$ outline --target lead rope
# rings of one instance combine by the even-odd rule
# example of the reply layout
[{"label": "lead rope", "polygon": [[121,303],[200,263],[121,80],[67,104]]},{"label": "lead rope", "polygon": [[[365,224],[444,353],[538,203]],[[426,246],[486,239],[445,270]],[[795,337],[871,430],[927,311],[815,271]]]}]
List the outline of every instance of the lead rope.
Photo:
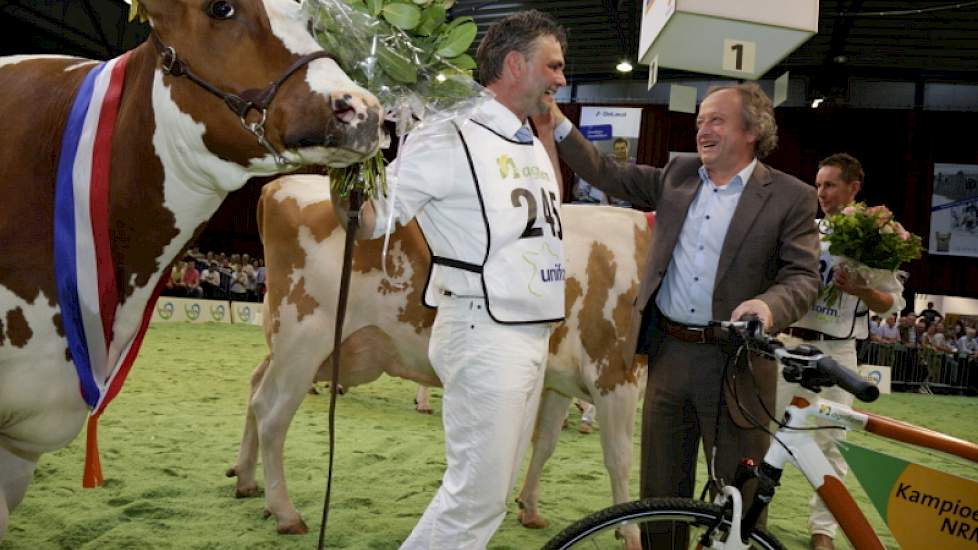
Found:
[{"label": "lead rope", "polygon": [[339,376],[342,336],[351,276],[352,254],[355,243],[355,235],[359,227],[359,212],[363,201],[363,197],[360,191],[355,190],[350,192],[350,202],[347,218],[346,233],[340,287],[337,307],[333,351],[333,367],[330,385],[330,401],[328,414],[329,446],[328,472],[321,523],[317,549],[321,550],[325,548],[324,541],[329,511],[335,449],[335,409]]}]

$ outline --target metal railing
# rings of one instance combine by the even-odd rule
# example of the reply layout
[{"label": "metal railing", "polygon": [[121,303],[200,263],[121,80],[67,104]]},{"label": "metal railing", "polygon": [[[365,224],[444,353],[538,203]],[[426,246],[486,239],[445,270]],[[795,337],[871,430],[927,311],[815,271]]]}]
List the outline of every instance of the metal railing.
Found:
[{"label": "metal railing", "polygon": [[891,366],[891,384],[895,390],[940,393],[963,393],[973,395],[978,394],[978,360],[972,357],[927,349],[910,347],[899,344],[888,344],[866,341],[859,348],[859,362],[867,364]]}]

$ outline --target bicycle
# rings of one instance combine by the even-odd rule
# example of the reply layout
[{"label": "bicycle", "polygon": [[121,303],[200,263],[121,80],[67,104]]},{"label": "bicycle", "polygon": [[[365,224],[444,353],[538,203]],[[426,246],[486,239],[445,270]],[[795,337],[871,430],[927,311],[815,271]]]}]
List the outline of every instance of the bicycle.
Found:
[{"label": "bicycle", "polygon": [[[639,528],[641,548],[686,547],[740,550],[754,548],[777,550],[785,548],[772,534],[757,526],[758,520],[774,497],[785,464],[789,462],[801,471],[831,511],[856,550],[884,549],[883,544],[815,442],[815,429],[860,429],[890,439],[948,453],[978,463],[978,448],[976,444],[868,412],[862,412],[832,401],[795,394],[761,464],[742,463],[731,484],[724,485],[711,478],[714,487],[720,487],[714,502],[684,498],[653,498],[612,506],[582,518],[562,531],[544,546],[544,550],[621,547],[621,530]],[[739,349],[767,354],[781,362],[785,379],[816,393],[822,388],[837,385],[864,402],[872,402],[879,397],[879,389],[809,344],[788,349],[777,339],[764,334],[762,325],[756,318],[747,321],[710,323],[726,328]],[[978,490],[969,485],[966,503],[921,492],[909,483],[893,484],[888,498],[910,502],[923,510],[936,508],[944,518],[941,529],[954,518],[950,536],[963,532],[962,548],[978,542]],[[909,526],[909,539],[897,539],[902,546],[912,548],[951,548],[936,534],[920,528],[927,518],[920,517]],[[758,489],[748,507],[744,505],[741,492],[746,482],[757,479]],[[815,417],[833,422],[832,426],[815,427],[810,424]]]}]

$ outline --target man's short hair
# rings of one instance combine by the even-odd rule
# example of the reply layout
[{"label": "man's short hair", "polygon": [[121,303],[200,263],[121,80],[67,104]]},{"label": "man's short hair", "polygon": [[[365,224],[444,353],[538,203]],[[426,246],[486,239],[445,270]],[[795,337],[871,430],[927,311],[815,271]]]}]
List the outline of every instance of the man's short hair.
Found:
[{"label": "man's short hair", "polygon": [[617,145],[619,143],[623,143],[627,146],[626,147],[630,144],[629,143],[627,139],[622,137],[618,137],[613,140],[613,146]]},{"label": "man's short hair", "polygon": [[822,160],[819,164],[819,168],[826,166],[833,166],[839,169],[843,181],[850,183],[856,181],[863,183],[865,175],[861,164],[856,158],[846,153],[836,153]]},{"label": "man's short hair", "polygon": [[566,52],[567,46],[566,32],[553,18],[537,10],[528,10],[512,14],[494,23],[489,27],[478,48],[476,54],[480,81],[484,85],[492,84],[500,78],[505,58],[510,51],[518,51],[527,59],[534,53],[535,41],[542,36],[553,36],[560,44],[562,50]]},{"label": "man's short hair", "polygon": [[751,82],[734,85],[711,87],[707,92],[703,99],[719,91],[730,89],[737,91],[742,101],[742,115],[745,130],[756,134],[755,155],[762,160],[776,148],[778,140],[776,123],[773,105],[770,99],[756,83]]}]

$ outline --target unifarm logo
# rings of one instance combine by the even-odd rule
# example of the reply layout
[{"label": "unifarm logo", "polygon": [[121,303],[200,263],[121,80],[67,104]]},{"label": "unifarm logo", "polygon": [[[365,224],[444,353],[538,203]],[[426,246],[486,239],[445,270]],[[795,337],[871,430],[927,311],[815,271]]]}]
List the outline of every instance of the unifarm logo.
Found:
[{"label": "unifarm logo", "polygon": [[561,263],[561,255],[552,250],[548,243],[543,243],[538,252],[527,252],[522,255],[523,259],[531,268],[529,279],[527,283],[530,294],[539,297],[544,295],[542,284],[565,281],[566,271]]}]

